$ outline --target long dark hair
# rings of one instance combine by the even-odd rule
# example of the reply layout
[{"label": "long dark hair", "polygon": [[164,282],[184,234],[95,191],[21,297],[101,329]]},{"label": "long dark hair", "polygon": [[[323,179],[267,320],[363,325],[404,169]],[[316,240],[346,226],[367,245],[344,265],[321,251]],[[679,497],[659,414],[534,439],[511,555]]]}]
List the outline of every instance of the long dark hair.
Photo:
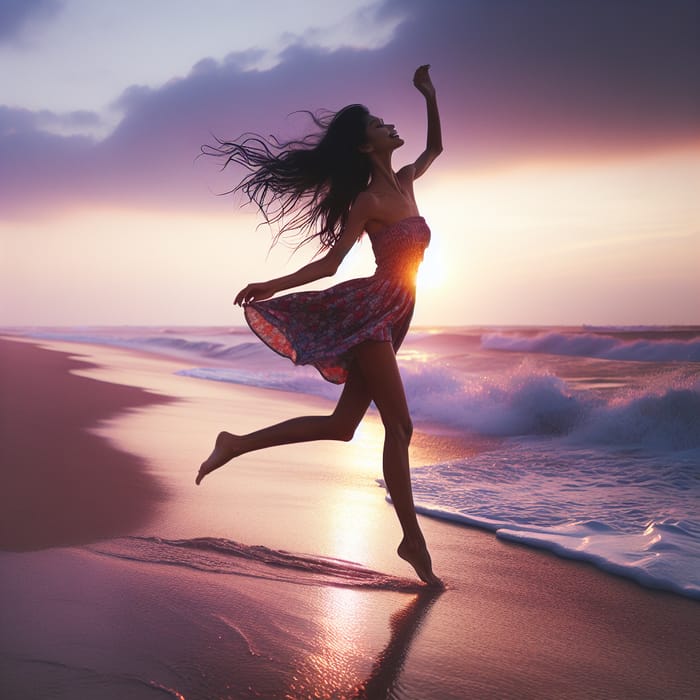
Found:
[{"label": "long dark hair", "polygon": [[233,141],[216,140],[216,145],[203,145],[201,151],[206,155],[225,158],[224,167],[232,163],[242,165],[250,171],[237,186],[225,194],[242,191],[250,201],[256,203],[268,223],[276,228],[273,244],[281,239],[298,247],[316,239],[321,250],[330,248],[338,239],[347,221],[350,208],[358,194],[368,186],[371,172],[370,159],[359,148],[365,143],[369,111],[365,106],[354,103],[337,112],[317,113],[307,112],[319,131],[301,139],[282,142],[273,137],[267,139],[255,133],[247,133]]}]

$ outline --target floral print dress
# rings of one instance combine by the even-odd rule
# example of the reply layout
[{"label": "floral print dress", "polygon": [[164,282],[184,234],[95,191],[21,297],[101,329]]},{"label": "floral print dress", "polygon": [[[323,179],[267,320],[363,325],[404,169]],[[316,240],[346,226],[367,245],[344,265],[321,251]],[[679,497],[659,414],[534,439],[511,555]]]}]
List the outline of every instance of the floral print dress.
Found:
[{"label": "floral print dress", "polygon": [[375,273],[370,277],[350,280],[321,291],[297,292],[258,302],[251,302],[244,306],[245,318],[251,329],[273,350],[300,365],[310,364],[316,367],[326,380],[338,384],[345,383],[352,360],[352,349],[366,340],[391,341],[396,352],[408,331],[415,304],[415,282],[417,272],[430,238],[430,231],[423,217],[416,216],[401,220],[370,236],[376,263]]}]

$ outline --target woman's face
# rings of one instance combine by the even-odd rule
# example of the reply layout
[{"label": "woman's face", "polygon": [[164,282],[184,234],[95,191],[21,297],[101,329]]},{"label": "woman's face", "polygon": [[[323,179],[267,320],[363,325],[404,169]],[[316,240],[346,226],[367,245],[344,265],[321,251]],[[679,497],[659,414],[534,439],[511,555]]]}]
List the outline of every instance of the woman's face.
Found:
[{"label": "woman's face", "polygon": [[368,152],[373,152],[392,151],[404,144],[404,141],[398,135],[393,124],[385,124],[382,119],[373,115],[369,115],[366,130],[366,144]]}]

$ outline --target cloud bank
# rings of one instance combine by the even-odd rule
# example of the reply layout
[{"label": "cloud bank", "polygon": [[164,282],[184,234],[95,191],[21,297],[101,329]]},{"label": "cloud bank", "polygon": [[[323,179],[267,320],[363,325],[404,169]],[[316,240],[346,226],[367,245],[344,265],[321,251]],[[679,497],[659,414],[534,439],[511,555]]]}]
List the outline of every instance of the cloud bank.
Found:
[{"label": "cloud bank", "polygon": [[61,8],[62,3],[57,0],[0,0],[0,43],[15,40],[30,23],[35,20],[47,20],[54,16]]},{"label": "cloud bank", "polygon": [[[440,166],[457,170],[537,157],[577,157],[669,147],[700,141],[700,92],[696,87],[700,68],[700,3],[696,0],[638,1],[614,0],[514,0],[458,2],[451,0],[386,0],[363,20],[369,22],[388,17],[402,17],[392,39],[381,48],[329,50],[299,40],[280,53],[277,65],[267,70],[250,70],[252,52],[234,53],[221,62],[204,57],[188,74],[154,89],[135,85],[116,98],[113,105],[123,116],[115,130],[104,140],[56,134],[58,130],[99,124],[99,115],[83,111],[60,115],[0,105],[0,218],[27,217],[88,205],[199,209],[212,205],[213,165],[194,160],[202,143],[212,141],[212,134],[231,138],[249,130],[286,136],[295,135],[307,125],[299,116],[285,116],[299,109],[338,108],[350,102],[364,102],[375,113],[396,124],[408,144],[406,157],[414,157],[424,142],[422,100],[411,86],[412,71],[420,63],[431,62],[443,114],[446,150]],[[30,17],[56,8],[54,1],[2,3],[4,32],[17,32]],[[219,192],[233,185],[237,173],[226,173],[217,180]]]}]

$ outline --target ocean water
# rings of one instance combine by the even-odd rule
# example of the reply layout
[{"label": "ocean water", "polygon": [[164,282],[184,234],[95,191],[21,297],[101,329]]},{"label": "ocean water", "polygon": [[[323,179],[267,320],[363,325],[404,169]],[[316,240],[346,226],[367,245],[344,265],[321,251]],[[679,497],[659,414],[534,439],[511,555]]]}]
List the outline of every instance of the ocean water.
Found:
[{"label": "ocean water", "polygon": [[[398,357],[415,425],[420,429],[488,439],[488,448],[478,454],[412,468],[416,507],[425,515],[492,530],[499,537],[590,562],[613,574],[628,577],[641,584],[700,599],[700,327],[468,328],[412,329]],[[22,334],[37,338],[71,340],[136,349],[179,358],[184,366],[179,375],[314,395],[334,400],[340,389],[324,381],[312,367],[297,368],[268,349],[245,328],[121,328],[21,329]]]}]

